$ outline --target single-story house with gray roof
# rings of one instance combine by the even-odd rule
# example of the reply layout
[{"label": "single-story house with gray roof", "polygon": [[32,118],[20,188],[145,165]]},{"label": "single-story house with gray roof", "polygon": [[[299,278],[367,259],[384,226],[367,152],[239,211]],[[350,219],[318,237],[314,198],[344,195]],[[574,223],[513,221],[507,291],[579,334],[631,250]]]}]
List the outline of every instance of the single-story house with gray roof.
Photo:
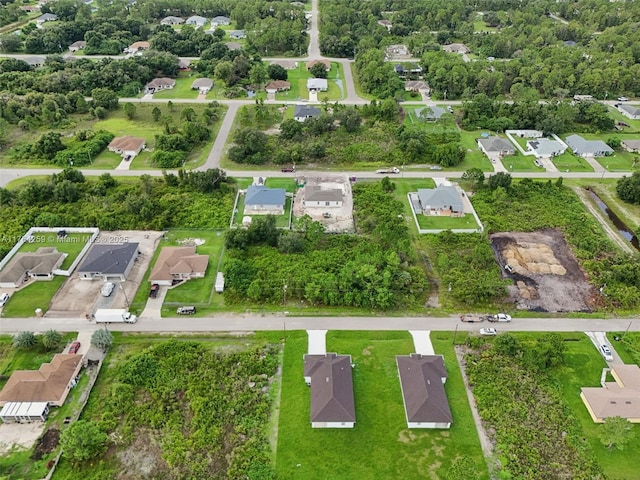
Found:
[{"label": "single-story house with gray roof", "polygon": [[242,45],[236,42],[228,42],[225,44],[228,49],[233,51],[236,50],[240,50],[242,49]]},{"label": "single-story house with gray roof", "polygon": [[640,153],[640,140],[630,140],[626,139],[621,141],[621,146],[626,150],[633,153]]},{"label": "single-story house with gray roof", "polygon": [[22,252],[16,253],[13,257],[0,272],[0,288],[17,288],[30,279],[41,280],[50,280],[54,278],[54,271],[62,264],[67,255],[58,251],[55,247],[40,247],[34,252]]},{"label": "single-story house with gray roof", "polygon": [[37,25],[40,26],[47,22],[53,21],[57,21],[58,19],[57,15],[50,13],[45,13],[37,18],[36,21]]},{"label": "single-story house with gray roof", "polygon": [[640,108],[636,106],[629,104],[621,104],[618,108],[621,113],[631,119],[635,120],[640,119]]},{"label": "single-story house with gray roof", "polygon": [[87,253],[78,270],[79,279],[88,280],[101,279],[105,281],[125,281],[130,272],[139,253],[139,243],[128,242],[120,245],[104,244],[94,244]]},{"label": "single-story house with gray roof", "polygon": [[214,80],[207,78],[199,78],[194,80],[191,86],[191,90],[198,90],[200,95],[206,95],[212,89],[214,85]]},{"label": "single-story house with gray roof", "polygon": [[565,143],[569,146],[575,155],[582,157],[597,157],[610,155],[614,153],[613,149],[604,142],[600,140],[586,140],[578,135],[574,134],[569,136],[565,139]]},{"label": "single-story house with gray roof", "polygon": [[328,353],[324,355],[304,355],[304,377],[306,382],[311,388],[310,417],[312,428],[353,428],[355,424],[355,408],[351,355],[339,355],[335,353]]},{"label": "single-story house with gray roof", "polygon": [[327,79],[317,78],[308,78],[307,81],[307,89],[311,92],[328,91],[328,83]]},{"label": "single-story house with gray roof", "polygon": [[551,158],[562,154],[566,149],[561,143],[555,140],[546,138],[540,138],[533,140],[526,141],[527,150],[534,152],[536,158]]},{"label": "single-story house with gray roof", "polygon": [[308,186],[310,185],[304,187],[304,207],[319,207],[323,208],[334,207],[342,207],[343,203],[343,193],[341,189],[322,189],[321,186]]},{"label": "single-story house with gray roof", "polygon": [[68,48],[70,52],[75,52],[83,49],[86,48],[86,41],[79,40],[71,44]]},{"label": "single-story house with gray roof", "polygon": [[232,20],[228,17],[224,16],[217,16],[212,19],[211,23],[212,27],[214,27],[224,25],[230,25]]},{"label": "single-story house with gray roof", "polygon": [[185,22],[183,18],[175,16],[168,16],[164,18],[163,18],[160,23],[162,25],[179,25]]},{"label": "single-story house with gray roof", "polygon": [[508,141],[499,137],[488,137],[486,138],[478,138],[477,142],[480,149],[488,158],[493,159],[497,157],[501,158],[507,155],[515,155],[515,147]]},{"label": "single-story house with gray roof", "polygon": [[455,186],[440,185],[434,189],[418,189],[417,193],[419,201],[423,214],[429,216],[460,216],[464,215],[464,206],[460,194]]},{"label": "single-story house with gray roof", "polygon": [[196,15],[195,15],[188,18],[185,23],[188,25],[191,25],[197,28],[203,27],[207,22],[207,19],[204,17]]},{"label": "single-story house with gray roof", "polygon": [[299,104],[294,106],[294,120],[299,122],[303,122],[307,120],[306,119],[320,116],[321,112],[320,108],[308,105],[303,104]]},{"label": "single-story house with gray roof", "polygon": [[401,355],[396,356],[396,362],[400,381],[407,424],[408,428],[436,428],[449,429],[453,420],[444,386],[447,378],[447,374],[442,355],[423,355],[415,353],[407,356]]},{"label": "single-story house with gray roof", "polygon": [[229,32],[229,37],[232,39],[243,39],[247,36],[245,31],[243,30],[233,30]]},{"label": "single-story house with gray roof", "polygon": [[429,106],[427,107],[419,108],[414,111],[415,116],[420,120],[429,121],[435,122],[439,120],[447,111],[443,108],[436,106]]},{"label": "single-story house with gray roof", "polygon": [[156,78],[149,82],[145,87],[145,94],[152,94],[162,90],[173,89],[176,83],[175,79],[165,77],[160,78]]},{"label": "single-story house with gray roof", "polygon": [[284,214],[286,199],[286,190],[282,188],[270,188],[260,185],[252,185],[248,187],[245,195],[244,210],[245,215],[267,214],[278,215]]}]

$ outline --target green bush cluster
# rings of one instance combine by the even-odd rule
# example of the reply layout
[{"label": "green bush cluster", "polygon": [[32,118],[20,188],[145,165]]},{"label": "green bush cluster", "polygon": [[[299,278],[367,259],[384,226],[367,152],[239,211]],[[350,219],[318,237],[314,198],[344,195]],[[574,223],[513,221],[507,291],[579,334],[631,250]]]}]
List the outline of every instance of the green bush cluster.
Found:
[{"label": "green bush cluster", "polygon": [[134,441],[135,431],[146,427],[161,450],[171,478],[245,478],[270,479],[274,477],[266,428],[270,413],[268,389],[278,364],[278,351],[276,347],[267,345],[250,350],[224,354],[213,352],[200,343],[176,340],[158,344],[132,356],[118,366],[115,379],[101,408],[99,425],[102,431],[114,432],[113,438],[123,447]]},{"label": "green bush cluster", "polygon": [[[602,472],[583,437],[579,424],[561,398],[558,392],[550,386],[545,367],[538,365],[532,366],[528,361],[540,355],[541,341],[535,345],[519,344],[508,333],[497,336],[493,348],[467,355],[466,368],[480,415],[494,433],[498,453],[501,457],[504,478],[513,478],[537,480],[541,478],[603,478]],[[561,363],[562,353],[553,357]]]}]

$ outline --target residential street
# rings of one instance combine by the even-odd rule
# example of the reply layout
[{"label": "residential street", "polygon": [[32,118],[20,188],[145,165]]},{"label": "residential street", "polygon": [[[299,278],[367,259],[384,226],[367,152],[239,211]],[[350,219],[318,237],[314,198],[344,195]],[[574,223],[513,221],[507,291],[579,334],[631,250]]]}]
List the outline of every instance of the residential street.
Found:
[{"label": "residential street", "polygon": [[[558,332],[611,331],[640,331],[640,321],[635,322],[631,319],[613,318],[607,319],[551,318],[515,318],[511,323],[465,323],[460,321],[458,316],[433,318],[429,317],[295,317],[282,314],[257,315],[241,315],[226,314],[212,317],[193,317],[189,316],[168,318],[150,317],[143,317],[135,324],[108,324],[107,328],[114,331],[163,332],[249,331],[324,330],[390,330],[477,331],[482,327],[493,326],[501,333],[508,331],[554,331]],[[39,318],[34,317],[16,319],[4,318],[0,319],[0,333],[10,334],[25,330],[39,332],[54,329],[61,331],[92,331],[105,326],[89,322],[84,318]]]}]

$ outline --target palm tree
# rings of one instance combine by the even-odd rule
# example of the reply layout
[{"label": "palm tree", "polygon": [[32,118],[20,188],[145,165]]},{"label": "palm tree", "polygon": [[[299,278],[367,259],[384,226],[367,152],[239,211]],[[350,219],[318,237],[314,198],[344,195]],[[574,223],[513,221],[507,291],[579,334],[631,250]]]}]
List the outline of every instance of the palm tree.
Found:
[{"label": "palm tree", "polygon": [[48,350],[52,350],[57,349],[60,345],[62,341],[62,335],[57,331],[52,329],[43,333],[41,337],[41,341],[43,346]]},{"label": "palm tree", "polygon": [[13,348],[20,349],[27,350],[32,348],[39,342],[33,332],[23,331],[14,336],[13,341]]}]

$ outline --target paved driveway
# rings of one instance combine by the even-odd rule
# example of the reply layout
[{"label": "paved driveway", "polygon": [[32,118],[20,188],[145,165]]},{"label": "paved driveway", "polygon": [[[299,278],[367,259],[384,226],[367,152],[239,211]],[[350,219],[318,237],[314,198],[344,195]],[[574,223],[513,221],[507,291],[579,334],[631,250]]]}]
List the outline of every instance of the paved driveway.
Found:
[{"label": "paved driveway", "polygon": [[308,354],[326,354],[326,336],[327,330],[307,330],[308,336]]},{"label": "paved driveway", "polygon": [[412,336],[414,343],[415,352],[424,355],[433,355],[435,354],[432,343],[430,339],[430,331],[416,330],[409,330],[409,332]]}]

